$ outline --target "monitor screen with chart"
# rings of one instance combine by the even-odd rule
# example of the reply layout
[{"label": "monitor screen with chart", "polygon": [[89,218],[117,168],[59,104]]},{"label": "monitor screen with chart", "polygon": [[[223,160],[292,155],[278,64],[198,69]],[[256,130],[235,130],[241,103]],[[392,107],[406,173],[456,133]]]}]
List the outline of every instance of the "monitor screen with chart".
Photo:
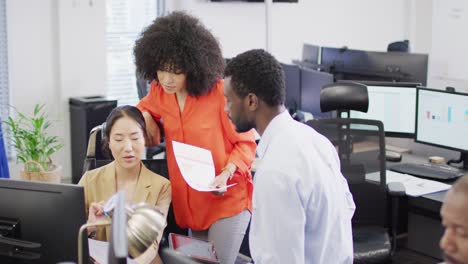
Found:
[{"label": "monitor screen with chart", "polygon": [[419,88],[417,94],[416,138],[416,142],[423,143],[464,152],[468,152],[468,94],[448,92],[441,90]]}]

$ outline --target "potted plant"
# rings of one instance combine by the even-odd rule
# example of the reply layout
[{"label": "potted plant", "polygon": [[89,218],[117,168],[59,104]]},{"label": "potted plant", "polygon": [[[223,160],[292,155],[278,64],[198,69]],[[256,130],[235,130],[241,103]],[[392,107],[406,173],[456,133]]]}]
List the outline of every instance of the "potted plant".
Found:
[{"label": "potted plant", "polygon": [[51,155],[58,151],[63,145],[57,136],[48,135],[47,130],[51,124],[46,115],[44,109],[44,105],[35,104],[33,116],[29,117],[22,113],[18,112],[18,118],[9,117],[4,123],[7,125],[8,135],[16,151],[17,158],[17,162],[23,162],[24,168],[21,172],[21,179],[54,182],[60,182],[62,177],[62,166],[52,163]]}]

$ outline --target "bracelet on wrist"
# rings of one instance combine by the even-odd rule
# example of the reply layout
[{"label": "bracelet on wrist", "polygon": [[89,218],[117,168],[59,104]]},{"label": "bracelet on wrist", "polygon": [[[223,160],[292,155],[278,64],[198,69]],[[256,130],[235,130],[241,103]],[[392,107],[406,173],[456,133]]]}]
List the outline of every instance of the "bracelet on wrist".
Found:
[{"label": "bracelet on wrist", "polygon": [[226,167],[221,170],[224,171],[225,171],[229,173],[229,179],[233,179],[232,178],[234,174],[234,172],[233,172],[229,169]]}]

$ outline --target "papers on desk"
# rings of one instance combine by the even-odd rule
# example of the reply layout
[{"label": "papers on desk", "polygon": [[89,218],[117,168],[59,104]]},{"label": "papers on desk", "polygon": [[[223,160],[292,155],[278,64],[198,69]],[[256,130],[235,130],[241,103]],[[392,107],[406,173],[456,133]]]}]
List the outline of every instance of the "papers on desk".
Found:
[{"label": "papers on desk", "polygon": [[[196,190],[205,192],[214,191],[220,191],[220,189],[208,186],[215,180],[215,169],[213,159],[210,151],[206,149],[182,143],[176,141],[172,141],[175,158],[182,175],[184,179],[190,187]],[[232,184],[225,187],[230,187],[236,184]]]},{"label": "papers on desk", "polygon": [[[451,186],[447,184],[435,181],[420,178],[409,175],[387,170],[386,173],[386,183],[395,182],[401,182],[405,187],[405,191],[407,195],[415,197],[437,192],[448,190]],[[378,182],[380,178],[380,175],[377,171],[376,173],[368,174],[365,178],[369,180]]]},{"label": "papers on desk", "polygon": [[[102,264],[107,264],[108,262],[108,251],[109,243],[104,241],[100,241],[92,239],[88,239],[89,254],[97,263]],[[135,264],[139,263],[132,259],[128,258],[127,259],[127,263],[130,264]]]}]

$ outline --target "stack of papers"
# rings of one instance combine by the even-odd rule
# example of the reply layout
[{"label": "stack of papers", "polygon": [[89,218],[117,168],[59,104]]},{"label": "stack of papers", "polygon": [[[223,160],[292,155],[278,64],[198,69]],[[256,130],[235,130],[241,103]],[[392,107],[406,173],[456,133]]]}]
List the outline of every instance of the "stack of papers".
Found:
[{"label": "stack of papers", "polygon": [[[206,149],[182,143],[176,141],[172,141],[175,158],[182,175],[184,179],[190,187],[198,191],[208,192],[211,191],[220,191],[220,189],[211,187],[210,184],[215,180],[215,169],[213,159],[210,151]],[[236,184],[226,185],[226,188]]]},{"label": "stack of papers", "polygon": [[[409,175],[387,170],[386,173],[386,183],[395,182],[399,182],[403,184],[407,195],[415,197],[437,192],[449,190],[451,186],[447,184],[435,181],[420,178]],[[379,172],[366,175],[366,179],[379,182],[380,176]]]}]

